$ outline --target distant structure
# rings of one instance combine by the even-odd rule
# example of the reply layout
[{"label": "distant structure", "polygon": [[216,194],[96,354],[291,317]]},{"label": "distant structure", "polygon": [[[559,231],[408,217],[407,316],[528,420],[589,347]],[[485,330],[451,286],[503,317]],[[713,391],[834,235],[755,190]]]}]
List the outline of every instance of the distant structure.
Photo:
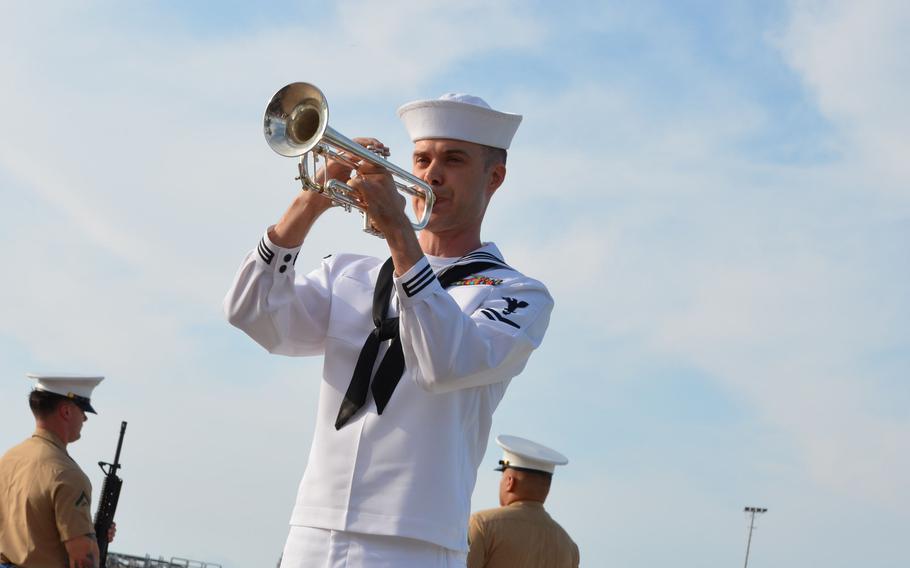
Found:
[{"label": "distant structure", "polygon": [[750,518],[748,538],[746,552],[744,568],[748,567],[749,554],[753,529],[755,528],[755,518],[756,514],[760,515],[766,513],[768,508],[750,507],[744,507],[744,511]]},{"label": "distant structure", "polygon": [[168,560],[162,557],[156,559],[152,558],[148,555],[141,557],[112,552],[109,552],[107,557],[106,568],[223,568],[220,564],[211,563],[175,557],[172,557]]}]

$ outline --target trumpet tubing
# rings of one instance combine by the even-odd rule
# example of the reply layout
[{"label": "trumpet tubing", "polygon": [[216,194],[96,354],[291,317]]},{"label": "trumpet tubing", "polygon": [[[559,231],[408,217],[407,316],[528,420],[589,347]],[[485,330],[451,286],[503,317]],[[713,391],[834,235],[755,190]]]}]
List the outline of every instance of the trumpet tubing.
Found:
[{"label": "trumpet tubing", "polygon": [[359,163],[352,156],[384,168],[391,174],[396,186],[401,193],[424,199],[425,208],[419,220],[411,223],[414,230],[420,230],[427,226],[435,198],[431,187],[422,180],[366,148],[339,133],[328,125],[328,107],[326,98],[318,88],[308,83],[296,82],[283,87],[272,98],[266,108],[264,120],[264,132],[267,143],[277,153],[286,157],[299,157],[298,172],[303,189],[318,192],[349,211],[356,208],[364,215],[364,231],[382,237],[380,233],[372,228],[367,213],[353,195],[354,190],[348,185],[335,179],[324,179],[320,182],[310,174],[311,161],[314,171],[320,157],[324,160],[338,160],[355,169]]}]

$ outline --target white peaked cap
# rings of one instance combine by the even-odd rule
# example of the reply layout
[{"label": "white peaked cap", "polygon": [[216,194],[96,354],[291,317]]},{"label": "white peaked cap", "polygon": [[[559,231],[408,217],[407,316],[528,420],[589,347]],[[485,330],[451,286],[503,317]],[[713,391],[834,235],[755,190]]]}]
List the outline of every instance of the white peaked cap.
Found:
[{"label": "white peaked cap", "polygon": [[508,149],[522,119],[521,115],[493,110],[482,98],[460,93],[447,93],[436,99],[415,101],[402,106],[396,111],[403,122],[412,142],[424,139],[449,139],[460,140],[503,149]]},{"label": "white peaked cap", "polygon": [[60,395],[70,399],[78,406],[87,412],[96,413],[90,402],[92,391],[104,378],[104,376],[66,373],[54,373],[48,374],[28,373],[27,377],[36,381],[35,389]]},{"label": "white peaked cap", "polygon": [[500,462],[500,467],[496,469],[501,471],[507,468],[513,468],[523,470],[533,470],[553,474],[556,465],[564,465],[568,463],[568,459],[562,454],[546,446],[520,437],[507,435],[501,435],[496,438],[497,444],[503,448],[504,453],[503,458]]}]

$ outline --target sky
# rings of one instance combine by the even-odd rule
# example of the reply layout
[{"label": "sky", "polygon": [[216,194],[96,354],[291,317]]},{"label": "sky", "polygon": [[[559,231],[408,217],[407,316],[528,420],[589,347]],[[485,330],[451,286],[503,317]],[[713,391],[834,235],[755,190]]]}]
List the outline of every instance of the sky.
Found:
[{"label": "sky", "polygon": [[[896,0],[509,2],[379,2],[4,2],[0,29],[0,247],[4,268],[0,286],[0,450],[31,434],[27,372],[61,371],[105,374],[82,439],[69,448],[99,491],[102,475],[94,463],[112,459],[121,420],[127,421],[115,552],[211,561],[229,568],[276,564],[311,440],[321,359],[271,356],[224,320],[220,305],[236,268],[295,195],[295,162],[271,152],[262,136],[262,113],[271,94],[293,80],[317,84],[328,96],[331,126],[347,136],[375,135],[392,148],[392,161],[406,166],[411,147],[394,111],[404,103],[453,91],[480,95],[496,108],[525,116],[510,151],[507,180],[490,205],[482,237],[497,243],[511,265],[546,283],[557,302],[545,340],[498,408],[471,509],[497,506],[496,434],[529,437],[563,452],[571,462],[557,472],[546,507],[579,544],[583,567],[726,566],[744,562],[748,526],[744,506],[766,507],[752,538],[749,566],[897,567],[906,565],[903,541],[910,526],[910,246],[910,59],[910,4]],[[360,232],[358,216],[335,209],[318,222],[296,266],[305,272],[333,251],[387,255],[383,242]]]}]

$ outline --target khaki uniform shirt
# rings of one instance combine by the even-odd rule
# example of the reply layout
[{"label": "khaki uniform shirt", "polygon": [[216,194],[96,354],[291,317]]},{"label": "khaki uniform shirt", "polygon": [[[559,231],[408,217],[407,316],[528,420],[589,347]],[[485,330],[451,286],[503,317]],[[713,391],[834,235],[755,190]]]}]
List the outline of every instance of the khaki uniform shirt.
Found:
[{"label": "khaki uniform shirt", "polygon": [[529,501],[519,501],[504,507],[477,512],[472,515],[469,522],[469,552],[467,562],[468,568],[576,568],[579,564],[579,549],[567,533],[545,510],[542,503]]},{"label": "khaki uniform shirt", "polygon": [[63,542],[78,536],[95,533],[90,511],[91,487],[89,479],[65,450],[65,444],[51,432],[38,428],[31,437],[8,451],[0,460],[0,561],[14,564],[23,568],[59,568],[67,566],[67,557]]}]

